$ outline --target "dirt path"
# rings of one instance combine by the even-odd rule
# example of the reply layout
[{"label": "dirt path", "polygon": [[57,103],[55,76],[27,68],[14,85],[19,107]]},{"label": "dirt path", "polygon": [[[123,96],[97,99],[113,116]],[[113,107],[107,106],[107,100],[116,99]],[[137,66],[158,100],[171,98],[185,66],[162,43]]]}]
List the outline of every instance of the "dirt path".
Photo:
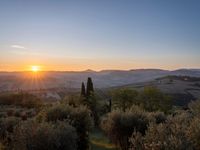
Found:
[{"label": "dirt path", "polygon": [[90,135],[90,147],[91,145],[90,149],[93,150],[118,150],[114,147],[116,146],[112,144],[103,132],[99,129],[94,129]]}]

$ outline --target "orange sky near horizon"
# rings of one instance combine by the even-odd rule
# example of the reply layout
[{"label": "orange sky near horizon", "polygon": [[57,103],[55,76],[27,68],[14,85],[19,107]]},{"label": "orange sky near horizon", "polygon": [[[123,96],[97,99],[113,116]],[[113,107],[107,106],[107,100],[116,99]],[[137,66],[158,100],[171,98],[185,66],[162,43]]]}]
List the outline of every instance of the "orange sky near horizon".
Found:
[{"label": "orange sky near horizon", "polygon": [[142,57],[123,57],[125,56],[119,57],[106,56],[104,57],[88,57],[59,56],[55,56],[47,54],[42,55],[20,54],[0,55],[0,71],[6,71],[10,72],[15,71],[31,71],[31,66],[40,66],[40,71],[83,71],[89,69],[97,71],[104,70],[119,70],[142,69],[153,69],[151,68],[157,69],[174,70],[182,68],[200,68],[200,65],[197,58],[194,59],[188,63],[187,59],[191,57],[181,56],[185,59],[177,61],[177,57],[175,56],[169,58],[164,55],[159,55],[159,57],[153,57],[149,58],[146,54]]},{"label": "orange sky near horizon", "polygon": [[150,62],[146,63],[139,63],[127,61],[124,62],[119,60],[114,61],[110,62],[103,60],[105,61],[97,61],[95,62],[91,60],[89,61],[93,63],[90,64],[90,66],[88,62],[82,63],[67,63],[60,65],[61,64],[45,63],[38,63],[22,64],[18,64],[0,65],[0,71],[14,72],[15,71],[32,71],[32,66],[37,66],[39,67],[39,71],[83,71],[89,69],[97,71],[106,70],[121,70],[140,69],[157,69],[174,70],[182,68],[195,68],[199,68],[199,66],[194,67],[194,65],[192,66],[186,65],[183,67],[181,66],[183,65],[179,64],[174,65],[174,64],[169,65],[169,63],[163,64],[159,64]]}]

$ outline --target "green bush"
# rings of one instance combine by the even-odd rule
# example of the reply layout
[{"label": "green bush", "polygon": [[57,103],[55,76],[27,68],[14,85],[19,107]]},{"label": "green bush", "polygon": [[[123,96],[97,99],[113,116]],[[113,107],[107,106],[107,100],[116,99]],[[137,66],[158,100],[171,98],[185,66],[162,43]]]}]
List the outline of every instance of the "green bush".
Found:
[{"label": "green bush", "polygon": [[14,128],[20,121],[18,118],[14,117],[8,117],[6,118],[1,118],[0,121],[0,136],[1,140],[3,137],[3,139],[7,137],[5,136],[13,132]]},{"label": "green bush", "polygon": [[144,108],[146,110],[151,112],[154,111],[160,111],[165,112],[165,113],[170,111],[172,108],[172,102],[171,98],[167,95],[163,93],[158,89],[154,87],[145,87],[143,91],[139,93],[138,99],[139,99],[141,104]]},{"label": "green bush", "polygon": [[128,88],[121,88],[123,89],[119,89],[112,91],[112,95],[113,107],[116,108],[123,110],[125,113],[125,110],[129,108],[134,104],[138,104],[137,98],[138,94],[139,93],[135,90]]},{"label": "green bush", "polygon": [[47,121],[50,122],[62,121],[64,120],[66,121],[76,129],[78,137],[78,149],[83,150],[87,149],[89,145],[89,137],[88,133],[92,125],[92,119],[90,115],[90,111],[84,106],[77,107],[73,107],[68,105],[64,105],[62,104],[60,105],[56,105],[54,106],[48,110],[47,111],[45,116]]},{"label": "green bush", "polygon": [[165,123],[167,119],[167,116],[162,112],[152,112],[150,113],[149,114],[149,119],[153,122],[155,122],[157,124],[161,123]]},{"label": "green bush", "polygon": [[47,121],[49,121],[47,122],[51,121],[55,122],[59,120],[60,121],[61,121],[69,119],[70,116],[74,108],[68,105],[58,104],[60,105],[56,105],[50,108],[46,111],[46,116],[45,116]]},{"label": "green bush", "polygon": [[14,110],[13,109],[9,109],[8,111],[7,109],[7,116],[11,117],[12,116],[14,115]]},{"label": "green bush", "polygon": [[42,101],[38,98],[35,96],[31,94],[25,93],[18,93],[14,94],[1,94],[0,97],[0,104],[3,105],[14,105],[23,107],[32,108],[37,108],[41,106],[42,105]]},{"label": "green bush", "polygon": [[200,100],[195,100],[197,101],[193,101],[188,104],[189,110],[195,115],[199,116],[200,114]]},{"label": "green bush", "polygon": [[21,111],[20,110],[16,110],[14,114],[15,117],[20,117],[21,115]]},{"label": "green bush", "polygon": [[145,134],[145,132],[147,128],[149,122],[145,112],[140,111],[136,111],[136,109],[134,112],[128,111],[126,112],[116,111],[109,113],[107,117],[102,120],[101,127],[114,143],[123,150],[128,150],[130,143],[129,144],[129,139],[134,131],[137,131],[141,133],[141,134]]},{"label": "green bush", "polygon": [[199,117],[195,117],[191,122],[188,130],[187,131],[187,135],[189,138],[189,139],[192,143],[195,148],[196,149],[200,149],[200,119]]},{"label": "green bush", "polygon": [[65,96],[63,100],[61,100],[61,103],[64,104],[69,105],[75,107],[77,107],[81,105],[81,100],[80,95],[74,94],[69,95]]},{"label": "green bush", "polygon": [[39,123],[31,121],[27,121],[19,125],[15,130],[13,139],[12,149],[17,150],[75,150],[77,149],[77,145],[76,140],[77,142],[77,137],[75,128],[74,128],[65,122],[57,122],[56,124],[48,123]]},{"label": "green bush", "polygon": [[0,121],[0,143],[3,145],[8,147],[10,144],[11,139],[15,128],[19,123],[20,121],[21,120],[15,117],[8,117],[6,118],[1,118]]},{"label": "green bush", "polygon": [[131,138],[130,139],[131,145],[131,149],[134,150],[148,150],[153,149],[172,150],[176,149],[183,150],[190,150],[194,149],[194,145],[192,145],[192,143],[189,139],[186,133],[187,130],[191,120],[190,115],[191,114],[185,113],[181,113],[173,117],[172,116],[167,120],[163,123],[157,124],[155,122],[150,124],[147,131],[146,131],[145,135],[142,135],[142,134],[138,132],[134,132]]},{"label": "green bush", "polygon": [[133,89],[129,88],[123,88],[115,90],[112,92],[112,96],[113,108],[115,108],[123,110],[125,113],[125,110],[130,108],[133,104],[136,105],[143,107],[146,110],[151,112],[156,111],[161,111],[165,113],[168,113],[172,108],[172,102],[171,97],[163,93],[158,89],[154,87],[145,87],[144,90],[143,90],[139,92]]}]

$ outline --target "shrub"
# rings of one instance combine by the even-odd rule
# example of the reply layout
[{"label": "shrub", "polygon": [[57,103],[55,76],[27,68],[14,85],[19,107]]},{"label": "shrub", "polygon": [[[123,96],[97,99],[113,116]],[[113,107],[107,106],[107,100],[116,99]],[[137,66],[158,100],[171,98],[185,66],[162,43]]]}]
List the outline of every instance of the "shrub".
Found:
[{"label": "shrub", "polygon": [[92,117],[91,119],[89,110],[85,107],[81,106],[81,107],[74,109],[74,110],[71,115],[70,118],[70,123],[74,128],[75,126],[78,136],[78,149],[81,150],[85,150],[89,148],[89,134],[88,134],[90,129],[92,125]]},{"label": "shrub", "polygon": [[32,108],[37,108],[41,106],[42,105],[42,101],[38,98],[35,96],[31,94],[25,93],[18,93],[14,94],[1,94],[0,97],[0,104],[3,105],[15,105],[23,107]]},{"label": "shrub", "polygon": [[60,104],[62,105],[56,105],[49,109],[44,116],[46,116],[46,120],[49,122],[53,122],[65,120],[66,121],[76,129],[78,136],[78,149],[83,150],[87,149],[89,145],[88,133],[92,125],[92,120],[90,116],[90,112],[86,107],[82,106],[73,108],[72,106]]},{"label": "shrub", "polygon": [[200,115],[200,100],[195,100],[197,101],[193,101],[188,104],[188,106],[191,112],[195,115]]},{"label": "shrub", "polygon": [[167,112],[171,110],[172,106],[172,101],[170,97],[168,95],[164,94],[158,89],[154,87],[145,87],[143,91],[141,92],[139,96],[139,100],[140,100],[142,105],[145,109],[146,110],[151,112],[152,111],[162,111],[166,113]]},{"label": "shrub", "polygon": [[27,120],[28,118],[27,114],[25,113],[27,112],[22,112],[20,116],[22,120]]},{"label": "shrub", "polygon": [[152,112],[150,113],[149,114],[149,119],[157,124],[161,123],[165,123],[167,119],[167,116],[162,112]]},{"label": "shrub", "polygon": [[148,119],[145,113],[141,111],[137,111],[133,112],[129,111],[125,112],[118,111],[114,111],[114,112],[108,114],[108,115],[103,121],[102,119],[101,127],[114,143],[123,150],[127,150],[129,148],[130,142],[129,144],[129,139],[134,131],[137,131],[141,133],[141,134],[145,134],[145,130],[147,129],[148,121]]},{"label": "shrub", "polygon": [[9,118],[4,118],[0,119],[0,140],[2,145],[3,147],[3,145],[8,147],[10,144],[11,140],[15,127],[19,124],[20,120],[20,119],[13,117],[7,117]]},{"label": "shrub", "polygon": [[157,123],[151,123],[148,128],[145,135],[142,135],[142,134],[138,132],[134,132],[131,138],[130,139],[131,145],[131,149],[136,150],[140,150],[159,149],[165,150],[174,149],[184,150],[187,149],[192,149],[194,148],[187,135],[186,132],[188,129],[190,118],[189,114],[185,113],[181,113],[176,116],[172,117],[168,117],[170,118],[164,122],[166,123],[155,124]]},{"label": "shrub", "polygon": [[4,118],[7,117],[7,114],[3,112],[0,112],[0,118]]},{"label": "shrub", "polygon": [[121,88],[123,89],[114,90],[112,93],[113,106],[116,108],[123,110],[125,113],[125,110],[134,104],[138,104],[137,98],[138,94],[139,93],[135,90],[128,88]]},{"label": "shrub", "polygon": [[66,104],[74,107],[77,107],[81,105],[81,100],[79,95],[75,94],[73,94],[65,96],[63,100],[61,102],[62,104]]},{"label": "shrub", "polygon": [[71,112],[72,114],[73,109],[74,108],[68,105],[64,105],[60,104],[62,105],[56,105],[50,108],[46,111],[46,119],[47,121],[51,121],[55,122],[59,120],[60,121],[66,120],[69,119]]},{"label": "shrub", "polygon": [[36,122],[41,123],[47,120],[47,114],[46,109],[43,108],[34,118]]},{"label": "shrub", "polygon": [[191,123],[188,130],[187,129],[187,134],[189,138],[189,139],[192,143],[194,145],[195,149],[200,149],[200,119],[199,117],[195,117],[191,122]]},{"label": "shrub", "polygon": [[20,121],[18,118],[12,117],[6,117],[8,118],[4,118],[0,119],[0,138],[3,139],[7,137],[7,135],[8,135],[13,132],[14,128]]},{"label": "shrub", "polygon": [[37,123],[32,121],[28,121],[19,125],[15,130],[13,140],[13,145],[12,145],[14,150],[75,150],[77,147],[76,141],[77,137],[75,129],[71,126],[64,122],[57,122],[56,124],[48,123]]},{"label": "shrub", "polygon": [[16,110],[14,114],[15,117],[20,117],[21,113],[21,111],[17,110]]},{"label": "shrub", "polygon": [[36,111],[32,109],[33,110],[29,110],[25,113],[27,114],[28,118],[31,118],[35,116],[36,115]]},{"label": "shrub", "polygon": [[8,117],[13,116],[14,112],[14,110],[13,109],[9,109],[8,111],[7,109],[7,116],[10,116]]}]

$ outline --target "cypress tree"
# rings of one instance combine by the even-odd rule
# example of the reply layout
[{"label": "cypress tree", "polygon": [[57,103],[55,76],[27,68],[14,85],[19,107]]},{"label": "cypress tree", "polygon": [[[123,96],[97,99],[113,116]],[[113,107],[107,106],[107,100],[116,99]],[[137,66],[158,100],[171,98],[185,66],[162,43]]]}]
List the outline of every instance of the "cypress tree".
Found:
[{"label": "cypress tree", "polygon": [[113,111],[112,110],[112,99],[110,97],[109,102],[109,112]]},{"label": "cypress tree", "polygon": [[84,96],[85,98],[86,94],[85,85],[83,81],[82,83],[81,90],[81,96]]},{"label": "cypress tree", "polygon": [[91,94],[92,93],[94,92],[93,83],[91,77],[88,77],[87,84],[87,88],[86,95],[88,98]]}]

